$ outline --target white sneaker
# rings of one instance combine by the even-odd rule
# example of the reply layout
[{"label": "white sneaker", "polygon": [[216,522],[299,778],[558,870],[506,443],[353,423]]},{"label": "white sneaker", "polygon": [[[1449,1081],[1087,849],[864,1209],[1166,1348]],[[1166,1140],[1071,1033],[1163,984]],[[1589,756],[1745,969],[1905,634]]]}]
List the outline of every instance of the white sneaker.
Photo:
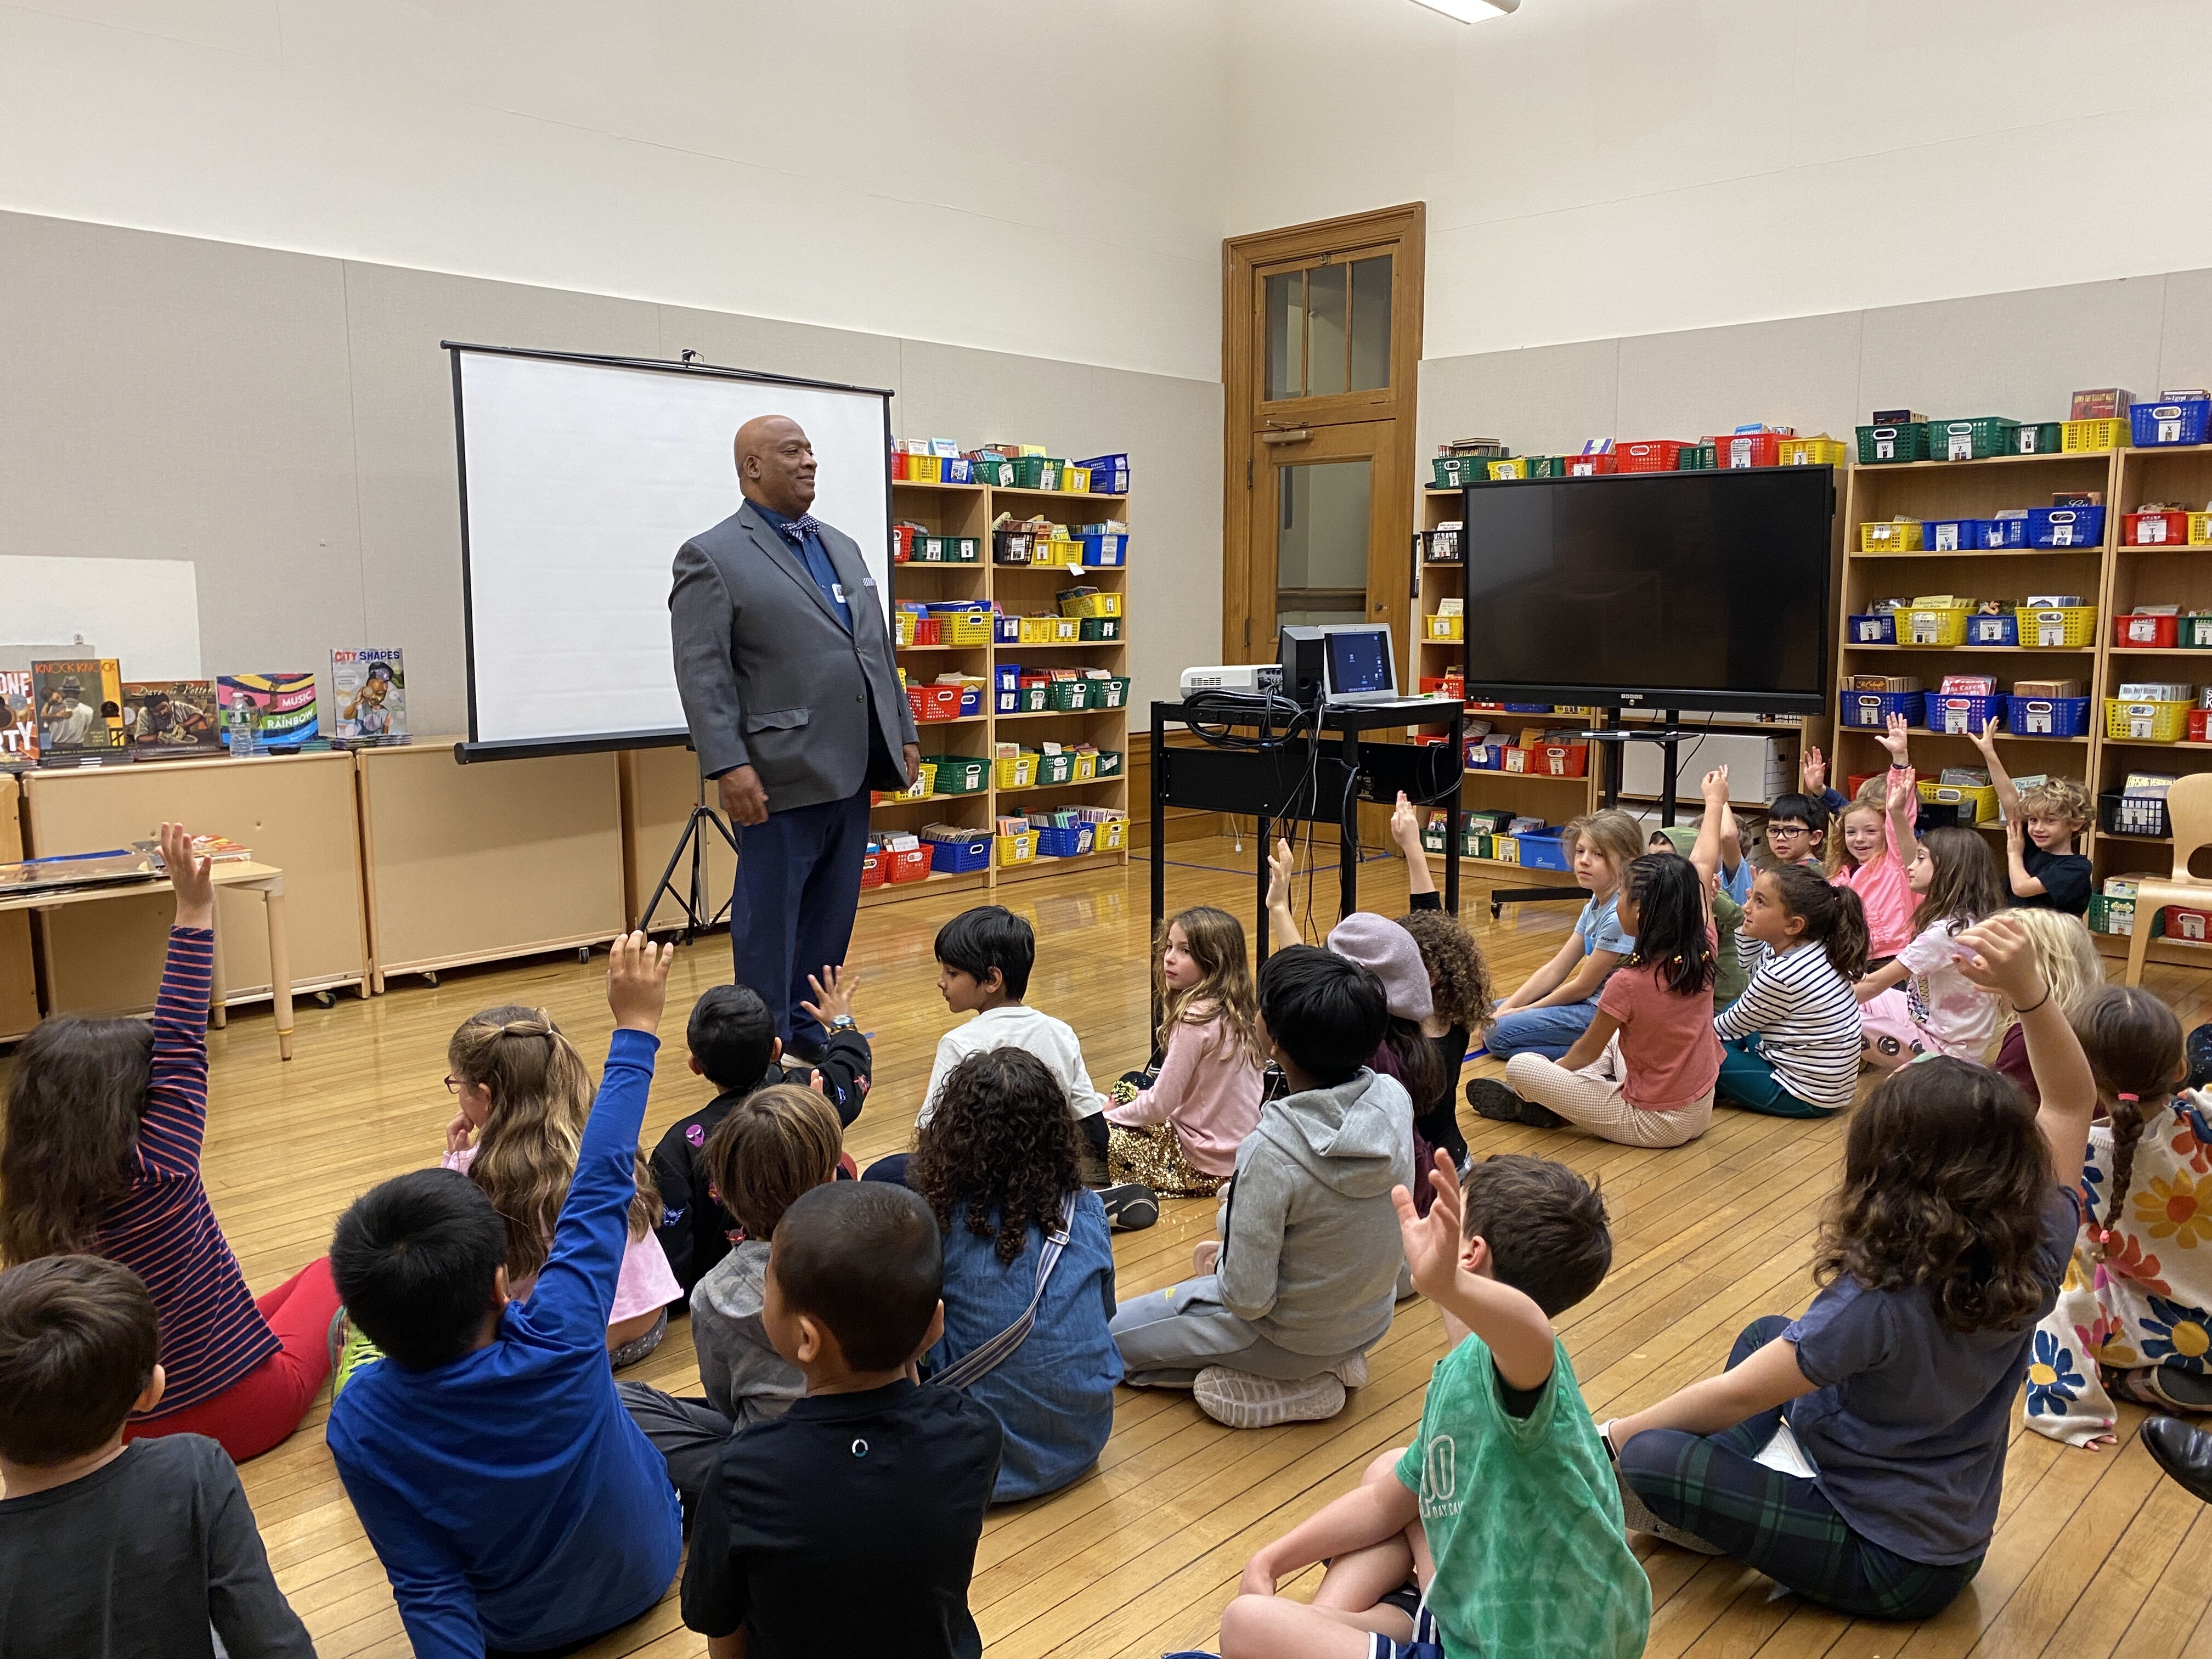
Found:
[{"label": "white sneaker", "polygon": [[1346,1402],[1345,1384],[1328,1371],[1313,1377],[1289,1382],[1258,1376],[1215,1365],[1201,1370],[1194,1380],[1194,1395],[1200,1409],[1212,1419],[1232,1428],[1262,1428],[1291,1422],[1326,1420],[1340,1413]]},{"label": "white sneaker", "polygon": [[1353,1353],[1348,1359],[1333,1368],[1333,1373],[1348,1391],[1365,1386],[1370,1378],[1364,1351]]}]

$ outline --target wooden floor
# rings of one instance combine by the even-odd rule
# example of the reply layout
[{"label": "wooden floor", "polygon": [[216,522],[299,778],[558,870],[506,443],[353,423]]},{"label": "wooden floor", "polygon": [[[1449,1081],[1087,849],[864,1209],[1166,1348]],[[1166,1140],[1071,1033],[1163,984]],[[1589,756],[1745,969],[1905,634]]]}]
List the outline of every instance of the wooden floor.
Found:
[{"label": "wooden floor", "polygon": [[[1370,1458],[1411,1438],[1442,1340],[1433,1310],[1413,1302],[1370,1357],[1371,1379],[1334,1421],[1242,1434],[1215,1426],[1180,1394],[1122,1390],[1112,1438],[1097,1471],[1054,1498],[994,1511],[981,1540],[971,1601],[994,1659],[1139,1659],[1215,1643],[1218,1616],[1250,1552],[1352,1485]],[[1995,1543],[1978,1581],[1946,1614],[1921,1626],[1858,1623],[1808,1607],[1737,1565],[1647,1545],[1656,1610],[1648,1653],[1750,1659],[1928,1659],[1963,1655],[2212,1658],[2212,1512],[2165,1480],[2131,1436],[2141,1413],[2124,1406],[2121,1449],[2092,1453],[2017,1431]],[[212,1034],[213,1103],[204,1168],[217,1212],[257,1291],[322,1252],[343,1206],[375,1180],[434,1161],[452,1107],[441,1085],[446,1039],[467,1013],[501,1000],[546,1005],[595,1060],[610,1031],[599,969],[567,959],[397,983],[384,998],[301,1009],[295,1062],[280,1066],[265,1012]],[[1844,1127],[1722,1111],[1705,1137],[1680,1150],[1647,1151],[1468,1119],[1475,1151],[1540,1150],[1601,1179],[1615,1230],[1615,1267],[1599,1292],[1561,1321],[1583,1390],[1599,1419],[1639,1407],[1717,1367],[1738,1329],[1755,1315],[1804,1307],[1816,1218],[1835,1178]],[[327,1659],[409,1651],[381,1571],[334,1477],[319,1405],[297,1435],[243,1473],[278,1579]],[[1146,1058],[1147,1006],[1146,868],[1139,862],[1002,893],[1036,925],[1042,946],[1029,1000],[1077,1026],[1093,1077],[1109,1079]],[[872,908],[860,921],[858,1016],[877,1046],[876,1087],[847,1145],[860,1162],[904,1147],[945,1012],[933,987],[932,933],[964,901],[952,896]],[[681,1030],[691,999],[731,975],[726,939],[717,935],[679,953],[647,1140],[702,1098],[684,1066]],[[1127,1297],[1182,1277],[1213,1206],[1170,1201],[1158,1227],[1115,1240],[1120,1293]],[[1572,918],[1568,905],[1528,906],[1492,924],[1475,888],[1466,908],[1503,987],[1555,951]],[[1171,848],[1170,908],[1206,901],[1249,910],[1251,859],[1223,840]],[[704,1640],[682,1627],[674,1590],[650,1615],[589,1650],[595,1657],[702,1654]],[[697,1391],[688,1321],[678,1320],[658,1354],[625,1374],[680,1393]],[[2154,967],[2151,981],[2192,1024],[2208,1017],[2212,975]],[[1362,902],[1391,915],[1402,909],[1404,872],[1395,859],[1363,866]],[[1324,871],[1316,907],[1333,908],[1334,875]]]}]

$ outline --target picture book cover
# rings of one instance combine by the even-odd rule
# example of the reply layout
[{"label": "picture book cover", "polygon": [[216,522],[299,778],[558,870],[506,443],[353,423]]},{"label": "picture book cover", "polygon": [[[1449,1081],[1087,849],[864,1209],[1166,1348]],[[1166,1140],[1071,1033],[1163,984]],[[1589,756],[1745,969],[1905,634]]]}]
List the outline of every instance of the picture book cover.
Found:
[{"label": "picture book cover", "polygon": [[33,697],[32,675],[27,671],[0,671],[0,764],[34,762],[37,752],[37,729]]},{"label": "picture book cover", "polygon": [[216,687],[212,680],[195,679],[124,684],[122,690],[126,726],[133,752],[140,758],[177,758],[222,755],[224,746]]},{"label": "picture book cover", "polygon": [[111,658],[34,661],[31,668],[39,732],[38,748],[42,763],[77,757],[88,758],[107,754],[127,755],[128,743],[121,702],[121,684],[118,661]]},{"label": "picture book cover", "polygon": [[294,748],[319,738],[316,676],[311,670],[256,672],[220,677],[217,684],[222,722],[226,733],[243,732],[252,747]]},{"label": "picture book cover", "polygon": [[336,714],[336,736],[342,740],[368,743],[398,742],[406,738],[404,653],[399,648],[333,649],[331,665]]}]

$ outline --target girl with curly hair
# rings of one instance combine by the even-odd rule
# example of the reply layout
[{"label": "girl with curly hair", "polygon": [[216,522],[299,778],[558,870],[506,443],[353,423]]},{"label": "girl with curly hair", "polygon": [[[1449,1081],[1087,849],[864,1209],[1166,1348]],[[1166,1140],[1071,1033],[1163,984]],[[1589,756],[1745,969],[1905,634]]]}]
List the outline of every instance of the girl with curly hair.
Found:
[{"label": "girl with curly hair", "polygon": [[[1984,991],[2008,998],[2019,1011],[2043,1103],[2033,1110],[2008,1079],[1952,1057],[1933,1057],[1884,1079],[1850,1119],[1842,1184],[1829,1205],[1814,1271],[1821,1288],[1802,1318],[1761,1317],[1740,1334],[1726,1370],[1602,1431],[1616,1457],[1628,1524],[1705,1553],[1735,1556],[1814,1602],[1855,1617],[1922,1620],[1945,1607],[1978,1572],[1995,1529],[2014,1407],[2042,1319],[2054,1305],[2082,1212],[2079,1188],[2098,1090],[2081,1046],[2051,994],[2025,928],[2002,915],[1963,932],[1961,969]],[[1802,1479],[1755,1461],[1785,1421],[1819,1476]]]},{"label": "girl with curly hair", "polygon": [[1415,1129],[1431,1146],[1449,1152],[1455,1164],[1464,1164],[1469,1151],[1456,1116],[1456,1087],[1474,1034],[1490,1021],[1495,1000],[1487,963],[1478,944],[1457,918],[1443,910],[1421,841],[1419,816],[1401,791],[1392,817],[1391,833],[1407,864],[1409,909],[1397,921],[1414,939],[1430,983],[1431,1012],[1419,1025],[1437,1054],[1443,1089],[1441,1107],[1416,1112]]},{"label": "girl with curly hair", "polygon": [[[2106,987],[2091,993],[2070,1016],[2087,1054],[2106,1117],[2091,1130],[2084,1176],[2087,1210],[2059,1305],[2043,1320],[2028,1376],[2027,1426],[2078,1446],[2110,1439],[2116,1419],[2114,1395],[2162,1411],[2212,1412],[2212,1099],[2184,1088],[2183,1033],[2176,1015],[2152,993],[2138,988]],[[2021,920],[2046,917],[2078,930],[2080,922],[2059,911],[2016,911]]]},{"label": "girl with curly hair", "polygon": [[1235,917],[1214,907],[1199,906],[1181,912],[1164,924],[1155,958],[1155,999],[1165,1012],[1158,1035],[1162,1058],[1154,1075],[1130,1074],[1115,1086],[1115,1104],[1107,1109],[1109,1177],[1114,1182],[1139,1182],[1162,1196],[1211,1197],[1233,1172],[1237,1146],[1256,1124],[1261,1106],[1263,1062],[1255,1036],[1256,1000],[1243,927]]},{"label": "girl with curly hair", "polygon": [[[1008,1502],[1058,1491],[1094,1464],[1112,1428],[1113,1389],[1124,1371],[1109,1324],[1115,1310],[1113,1260],[1106,1212],[1097,1194],[1082,1187],[1079,1133],[1061,1085],[1042,1062],[1024,1049],[1006,1048],[971,1054],[947,1073],[930,1120],[921,1127],[904,1179],[932,1206],[944,1236],[944,1336],[924,1358],[926,1370],[938,1376],[1030,1319],[1012,1350],[963,1390],[998,1416],[1006,1437],[994,1501]],[[1048,1242],[1060,1245],[1047,1279],[1039,1277]]]}]

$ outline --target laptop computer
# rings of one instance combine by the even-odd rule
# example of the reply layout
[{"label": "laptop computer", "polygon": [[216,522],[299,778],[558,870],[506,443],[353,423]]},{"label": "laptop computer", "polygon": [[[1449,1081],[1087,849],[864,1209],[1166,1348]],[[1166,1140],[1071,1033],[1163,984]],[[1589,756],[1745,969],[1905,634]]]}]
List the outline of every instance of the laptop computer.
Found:
[{"label": "laptop computer", "polygon": [[1323,629],[1324,702],[1330,705],[1355,706],[1401,702],[1389,624],[1330,626]]}]

